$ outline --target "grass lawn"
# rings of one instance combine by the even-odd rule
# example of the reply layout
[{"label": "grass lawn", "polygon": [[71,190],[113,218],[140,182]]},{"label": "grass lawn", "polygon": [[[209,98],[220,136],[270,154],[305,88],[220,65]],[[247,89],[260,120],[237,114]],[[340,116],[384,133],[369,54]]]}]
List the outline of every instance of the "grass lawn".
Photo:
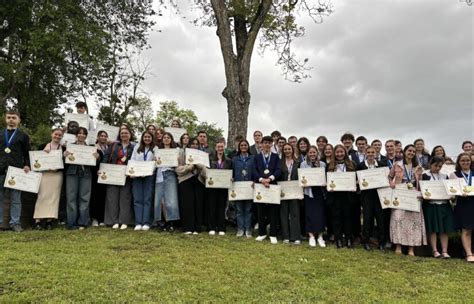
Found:
[{"label": "grass lawn", "polygon": [[305,242],[302,246],[272,245],[267,241],[258,243],[252,239],[238,239],[231,233],[224,237],[206,235],[186,236],[177,232],[173,234],[155,232],[113,231],[107,228],[96,228],[83,231],[68,231],[60,229],[39,232],[30,230],[23,233],[0,232],[0,302],[133,302],[254,302],[258,301],[271,302],[362,302],[375,301],[472,302],[474,298],[474,266],[460,259],[440,260],[429,258],[398,257],[393,253],[366,252],[360,247],[354,250],[329,248],[309,248]]}]

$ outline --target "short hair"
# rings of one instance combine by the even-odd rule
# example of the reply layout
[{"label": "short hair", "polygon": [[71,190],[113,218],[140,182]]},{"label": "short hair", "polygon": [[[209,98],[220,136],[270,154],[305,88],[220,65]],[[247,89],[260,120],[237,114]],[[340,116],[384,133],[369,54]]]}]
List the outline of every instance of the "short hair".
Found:
[{"label": "short hair", "polygon": [[435,156],[433,158],[432,156],[429,162],[430,166],[434,164],[438,164],[441,163],[441,164],[445,162],[445,159],[443,157]]},{"label": "short hair", "polygon": [[328,140],[326,136],[318,136],[316,140],[316,142],[320,141],[321,140],[325,142],[327,145],[328,141]]},{"label": "short hair", "polygon": [[5,115],[15,115],[19,117],[19,118],[21,117],[19,111],[12,109],[8,110],[5,113]]},{"label": "short hair", "polygon": [[363,136],[359,136],[359,138],[358,136],[355,142],[357,143],[359,141],[365,141],[366,144],[367,142],[367,138]]},{"label": "short hair", "polygon": [[394,140],[395,145],[400,145],[398,144],[402,145],[402,142],[398,140]]},{"label": "short hair", "polygon": [[285,137],[281,136],[277,139],[277,142],[281,141],[279,140],[284,140],[286,144],[287,141]]},{"label": "short hair", "polygon": [[224,137],[221,137],[217,138],[215,143],[217,144],[220,143],[224,143],[225,145],[225,141],[226,142]]},{"label": "short hair", "polygon": [[197,136],[199,136],[201,134],[205,134],[207,137],[207,132],[203,130],[201,130],[197,132]]},{"label": "short hair", "polygon": [[372,145],[377,142],[379,142],[381,144],[382,143],[381,140],[377,139],[375,139],[371,142],[371,146]]},{"label": "short hair", "polygon": [[86,103],[82,101],[80,101],[76,103],[75,106],[76,108],[83,107],[87,109],[88,109],[88,107]]},{"label": "short hair", "polygon": [[421,138],[417,138],[419,139],[415,139],[413,143],[415,146],[417,142],[423,142],[424,144],[424,140]]},{"label": "short hair", "polygon": [[290,141],[290,139],[294,139],[297,140],[297,137],[293,135],[289,137],[288,136],[288,141]]},{"label": "short hair", "polygon": [[355,140],[355,139],[354,135],[348,132],[346,133],[345,133],[341,136],[340,141],[343,142],[345,140],[351,140],[353,143]]},{"label": "short hair", "polygon": [[271,136],[264,136],[262,139],[262,143],[267,142],[273,143],[273,140]]},{"label": "short hair", "polygon": [[276,131],[271,132],[271,137],[272,137],[276,136],[281,137],[281,134],[278,130],[274,130]]},{"label": "short hair", "polygon": [[464,149],[464,146],[467,144],[471,144],[472,146],[472,141],[468,140],[466,142],[465,140],[462,144],[462,149]]},{"label": "short hair", "polygon": [[82,133],[86,135],[86,136],[88,135],[88,131],[87,129],[83,127],[79,127],[77,130],[76,137],[82,130]]},{"label": "short hair", "polygon": [[396,143],[394,139],[389,139],[385,141],[385,146],[386,144],[392,142],[395,146],[395,142]]}]

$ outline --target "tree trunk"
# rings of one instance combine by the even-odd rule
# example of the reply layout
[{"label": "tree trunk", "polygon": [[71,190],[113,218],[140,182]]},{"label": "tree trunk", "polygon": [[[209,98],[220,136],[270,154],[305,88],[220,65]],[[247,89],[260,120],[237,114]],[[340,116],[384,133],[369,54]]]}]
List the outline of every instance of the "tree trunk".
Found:
[{"label": "tree trunk", "polygon": [[233,146],[234,141],[236,136],[240,135],[246,138],[247,136],[248,123],[248,119],[250,99],[250,95],[247,91],[242,95],[237,89],[237,92],[232,92],[227,87],[223,92],[223,96],[227,99],[228,117],[228,132],[227,141],[229,147]]}]

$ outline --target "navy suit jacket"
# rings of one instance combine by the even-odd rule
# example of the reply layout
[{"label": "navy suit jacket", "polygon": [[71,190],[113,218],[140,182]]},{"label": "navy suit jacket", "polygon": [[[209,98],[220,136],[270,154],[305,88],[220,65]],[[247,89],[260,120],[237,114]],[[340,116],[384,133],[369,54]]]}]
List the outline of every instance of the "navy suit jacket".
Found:
[{"label": "navy suit jacket", "polygon": [[264,162],[264,158],[261,152],[254,157],[255,166],[253,167],[254,173],[254,180],[257,184],[260,178],[268,178],[272,175],[276,178],[271,182],[275,185],[281,176],[280,161],[279,155],[275,153],[271,153],[269,164],[268,166],[269,174],[264,174],[265,169],[267,169]]}]

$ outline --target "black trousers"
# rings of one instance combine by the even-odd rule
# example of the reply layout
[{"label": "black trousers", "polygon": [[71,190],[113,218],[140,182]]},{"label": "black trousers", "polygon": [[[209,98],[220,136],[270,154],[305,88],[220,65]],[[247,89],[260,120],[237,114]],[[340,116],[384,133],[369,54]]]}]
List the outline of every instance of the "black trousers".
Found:
[{"label": "black trousers", "polygon": [[193,177],[182,182],[178,186],[182,228],[184,232],[185,231],[190,231],[201,232],[202,228],[203,212],[204,191],[205,191],[204,185],[194,176]]},{"label": "black trousers", "polygon": [[277,236],[278,227],[279,223],[280,211],[279,212],[280,206],[276,204],[262,204],[258,203],[258,215],[259,237],[267,234],[266,228],[269,222],[270,226],[270,236],[275,237]]},{"label": "black trousers", "polygon": [[[370,237],[372,234],[376,234],[379,244],[384,245],[386,242],[386,227],[387,223],[384,218],[383,210],[381,207],[377,192],[374,188],[373,190],[369,190],[363,191],[361,195],[363,207],[363,221],[362,238],[365,243],[369,242]],[[377,224],[377,229],[374,229],[374,219]]]},{"label": "black trousers", "polygon": [[355,206],[353,195],[351,192],[329,192],[328,195],[328,203],[331,205],[332,215],[333,230],[335,235],[336,240],[342,240],[343,236],[347,238],[352,238],[353,234],[353,222],[354,218]]},{"label": "black trousers", "polygon": [[207,211],[208,215],[208,230],[225,231],[225,212],[227,203],[228,189],[207,189],[207,197],[209,198],[207,207],[208,207]]},{"label": "black trousers", "polygon": [[362,228],[361,221],[361,217],[362,213],[361,208],[363,205],[361,194],[357,193],[352,193],[354,205],[353,216],[353,224],[352,233],[354,238],[359,237],[361,234]]}]

